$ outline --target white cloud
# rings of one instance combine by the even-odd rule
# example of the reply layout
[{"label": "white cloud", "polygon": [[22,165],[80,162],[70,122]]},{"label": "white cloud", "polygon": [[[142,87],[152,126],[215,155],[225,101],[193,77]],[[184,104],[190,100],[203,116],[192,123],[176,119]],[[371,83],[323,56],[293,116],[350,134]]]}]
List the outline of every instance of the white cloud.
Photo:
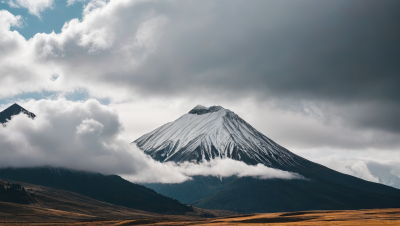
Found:
[{"label": "white cloud", "polygon": [[9,12],[5,10],[0,10],[0,43],[2,44],[0,50],[0,58],[4,60],[8,60],[6,55],[3,54],[8,54],[14,51],[19,47],[18,43],[24,41],[23,37],[20,36],[18,32],[11,32],[10,29],[13,26],[17,26],[17,27],[21,26],[22,20],[21,16],[15,16]]},{"label": "white cloud", "polygon": [[398,156],[394,155],[391,156],[390,160],[384,160],[369,158],[364,158],[363,161],[365,162],[369,169],[371,173],[372,174],[378,178],[380,183],[384,184],[400,189],[400,153],[398,153],[399,155]]},{"label": "white cloud", "polygon": [[232,160],[218,160],[203,164],[186,163],[180,164],[157,162],[146,155],[135,146],[121,136],[123,129],[116,111],[109,107],[105,106],[94,100],[89,100],[85,102],[73,102],[62,99],[36,101],[32,100],[22,103],[23,107],[36,114],[34,121],[23,114],[13,117],[5,126],[0,128],[0,145],[3,149],[0,153],[0,167],[8,167],[41,166],[45,165],[92,171],[108,174],[120,174],[135,182],[149,182],[178,183],[189,179],[195,175],[211,175],[221,177],[226,177],[234,175],[241,177],[248,176],[264,179],[274,178],[291,179],[302,179],[301,175],[269,168],[262,165],[252,166]]},{"label": "white cloud", "polygon": [[337,171],[360,178],[366,180],[374,182],[380,183],[400,189],[400,174],[397,173],[400,172],[400,160],[383,160],[368,158],[361,157],[351,158],[344,158],[337,155],[331,155],[323,157],[314,159],[312,160],[316,162],[326,166]]},{"label": "white cloud", "polygon": [[336,155],[330,155],[332,156],[321,157],[323,158],[314,159],[312,160],[339,172],[354,176],[359,178],[373,182],[379,182],[378,178],[372,175],[364,161],[360,160],[353,159],[349,159],[341,158],[340,156]]},{"label": "white cloud", "polygon": [[17,27],[21,26],[21,22],[22,18],[21,16],[15,16],[9,12],[5,10],[1,10],[0,13],[1,11],[0,21],[1,29],[3,32],[7,32],[9,31],[11,26],[17,26]]},{"label": "white cloud", "polygon": [[87,134],[90,133],[94,133],[98,134],[101,133],[104,127],[101,123],[93,119],[84,119],[81,124],[77,126],[77,130],[76,131],[77,135]]},{"label": "white cloud", "polygon": [[[129,99],[137,94],[137,89],[131,87],[131,83],[127,82],[140,64],[157,48],[160,33],[167,20],[165,16],[152,10],[153,5],[152,1],[125,1],[91,1],[85,7],[82,21],[76,19],[66,22],[59,34],[52,33],[48,34],[39,33],[29,40],[25,40],[18,32],[9,30],[11,26],[18,26],[21,16],[14,16],[7,11],[1,11],[0,27],[2,35],[0,39],[0,51],[8,50],[0,55],[3,59],[0,63],[0,81],[6,88],[0,90],[0,98],[11,97],[18,94],[29,92],[54,91],[66,93],[79,89],[89,90],[90,95],[103,98],[107,97],[113,100],[123,100]],[[21,3],[21,5],[35,4],[35,8],[42,5],[38,3],[27,3]],[[60,75],[56,81],[51,79],[54,74]]]},{"label": "white cloud", "polygon": [[267,167],[261,164],[254,166],[249,166],[243,162],[237,161],[230,159],[217,159],[206,163],[200,164],[195,164],[187,162],[180,164],[179,165],[181,172],[187,175],[191,176],[200,175],[207,176],[228,177],[234,175],[241,177],[249,176],[258,178],[263,179],[280,178],[287,179],[304,179],[303,177],[297,174],[275,169]]},{"label": "white cloud", "polygon": [[29,13],[36,16],[40,18],[40,13],[47,9],[52,8],[54,4],[54,0],[8,0],[7,3],[8,3],[10,7],[19,8],[21,7],[24,8],[28,9]]},{"label": "white cloud", "polygon": [[134,175],[121,175],[126,179],[137,182],[143,182],[152,183],[156,182],[165,183],[180,183],[186,180],[190,180],[192,176],[213,176],[223,178],[232,176],[245,177],[252,177],[260,179],[271,179],[275,178],[284,179],[306,179],[299,174],[280,170],[267,167],[261,164],[255,165],[257,166],[248,165],[243,162],[230,159],[216,159],[208,162],[200,163],[199,164],[187,162],[177,164],[172,162],[153,164],[154,168],[144,170]]}]

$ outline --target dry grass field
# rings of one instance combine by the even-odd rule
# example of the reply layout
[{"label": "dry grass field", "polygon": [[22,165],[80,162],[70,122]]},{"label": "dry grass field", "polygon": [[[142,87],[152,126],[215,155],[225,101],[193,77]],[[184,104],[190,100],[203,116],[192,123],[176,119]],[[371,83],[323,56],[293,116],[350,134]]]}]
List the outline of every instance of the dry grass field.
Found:
[{"label": "dry grass field", "polygon": [[193,224],[196,225],[400,225],[400,209],[376,209],[372,210],[341,211],[309,211],[301,212],[283,213],[261,214],[255,214],[229,217],[211,220],[202,224]]},{"label": "dry grass field", "polygon": [[[19,205],[1,203],[0,216],[0,225],[38,225],[75,225],[79,226],[90,225],[178,225],[216,225],[214,226],[223,225],[286,225],[400,225],[400,209],[380,209],[366,210],[344,211],[313,211],[286,213],[254,214],[233,216],[216,218],[202,218],[194,216],[148,215],[144,214],[139,217],[132,214],[124,214],[117,216],[113,219],[109,216],[104,219],[94,216],[50,209],[43,209],[37,208],[27,205],[23,208]],[[125,219],[117,219],[121,217]],[[18,212],[13,211],[18,210]]]},{"label": "dry grass field", "polygon": [[[0,225],[30,225],[40,226],[55,225],[59,226],[64,225],[75,225],[79,226],[90,225],[167,225],[255,225],[400,225],[400,209],[380,209],[364,210],[342,211],[312,211],[281,213],[256,214],[238,215],[237,213],[226,211],[208,210],[196,208],[194,213],[189,213],[186,215],[165,215],[136,210],[99,201],[71,192],[29,184],[21,183],[26,189],[31,194],[35,197],[36,202],[29,204],[20,204],[5,202],[0,202]],[[212,218],[205,217],[215,216]]]}]

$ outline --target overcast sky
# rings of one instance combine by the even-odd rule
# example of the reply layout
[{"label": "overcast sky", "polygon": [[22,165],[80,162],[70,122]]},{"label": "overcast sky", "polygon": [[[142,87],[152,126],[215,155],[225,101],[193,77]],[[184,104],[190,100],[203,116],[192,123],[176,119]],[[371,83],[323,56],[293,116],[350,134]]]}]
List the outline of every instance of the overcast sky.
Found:
[{"label": "overcast sky", "polygon": [[398,25],[400,18],[400,2],[395,0],[379,1],[374,0],[298,1],[267,0],[239,1],[233,0],[207,1],[59,0],[1,0],[0,5],[0,102],[2,110],[14,102],[26,103],[31,100],[67,98],[69,104],[95,99],[115,111],[121,124],[120,137],[132,141],[158,127],[181,116],[199,103],[206,106],[220,105],[233,111],[267,136],[295,153],[346,173],[374,181],[379,180],[377,173],[386,170],[388,175],[399,176],[400,152],[400,31]]}]

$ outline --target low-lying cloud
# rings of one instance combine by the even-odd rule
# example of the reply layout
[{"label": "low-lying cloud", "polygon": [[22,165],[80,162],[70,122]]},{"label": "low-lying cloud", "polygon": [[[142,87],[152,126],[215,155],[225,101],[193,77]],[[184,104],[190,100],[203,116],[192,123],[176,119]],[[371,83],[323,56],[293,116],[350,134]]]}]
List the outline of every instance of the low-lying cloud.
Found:
[{"label": "low-lying cloud", "polygon": [[4,128],[0,128],[0,167],[26,167],[43,166],[64,167],[74,169],[99,172],[105,174],[119,174],[134,182],[145,182],[179,183],[191,179],[191,176],[200,175],[208,176],[227,177],[235,175],[240,177],[249,176],[264,179],[276,178],[289,179],[303,179],[300,175],[270,168],[263,165],[249,166],[244,163],[228,159],[215,160],[204,164],[186,163],[161,163],[152,159],[141,151],[122,136],[123,127],[116,111],[109,107],[101,104],[95,100],[90,100],[83,102],[73,102],[62,98],[55,100],[41,100],[37,101],[31,100],[22,104],[24,108],[36,114],[37,117],[33,120],[22,114],[13,117]]},{"label": "low-lying cloud", "polygon": [[367,166],[365,162],[359,159],[344,159],[337,155],[330,155],[332,156],[328,156],[317,159],[315,161],[330,168],[343,173],[350,175],[355,176],[359,178],[373,182],[379,182],[379,179],[373,175],[372,175]]},{"label": "low-lying cloud", "polygon": [[319,158],[312,160],[330,168],[337,171],[360,178],[366,180],[373,182],[380,183],[400,189],[400,162],[397,160],[379,160],[367,158],[343,158],[337,155],[332,155]]},{"label": "low-lying cloud", "polygon": [[[201,164],[188,162],[180,163],[169,162],[165,163],[158,163],[165,167],[170,171],[166,174],[173,173],[176,175],[183,175],[178,178],[171,179],[167,177],[162,179],[158,177],[161,172],[157,170],[157,174],[154,174],[154,171],[148,172],[142,171],[135,175],[125,175],[124,177],[132,181],[143,182],[179,183],[191,179],[192,176],[213,176],[223,178],[232,176],[245,177],[252,177],[260,179],[271,179],[275,178],[284,179],[305,179],[304,177],[296,173],[289,172],[267,167],[261,164],[255,165],[257,166],[248,165],[243,162],[230,159],[215,159],[208,162],[200,163]],[[149,178],[149,173],[154,175]],[[158,169],[162,169],[159,165]]]}]

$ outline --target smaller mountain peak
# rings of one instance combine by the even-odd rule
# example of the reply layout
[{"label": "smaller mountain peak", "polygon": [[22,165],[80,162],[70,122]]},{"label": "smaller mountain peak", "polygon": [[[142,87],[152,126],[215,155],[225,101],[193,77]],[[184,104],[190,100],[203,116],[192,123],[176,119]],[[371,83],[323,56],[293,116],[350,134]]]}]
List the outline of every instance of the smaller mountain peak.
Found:
[{"label": "smaller mountain peak", "polygon": [[21,112],[25,114],[30,118],[34,119],[37,116],[33,113],[28,111],[16,103],[15,103],[0,113],[0,123],[4,125],[7,121],[11,120],[12,116],[14,116],[20,114]]},{"label": "smaller mountain peak", "polygon": [[14,104],[9,107],[10,108],[12,108],[17,109],[15,108],[23,109],[19,104],[15,103]]}]

